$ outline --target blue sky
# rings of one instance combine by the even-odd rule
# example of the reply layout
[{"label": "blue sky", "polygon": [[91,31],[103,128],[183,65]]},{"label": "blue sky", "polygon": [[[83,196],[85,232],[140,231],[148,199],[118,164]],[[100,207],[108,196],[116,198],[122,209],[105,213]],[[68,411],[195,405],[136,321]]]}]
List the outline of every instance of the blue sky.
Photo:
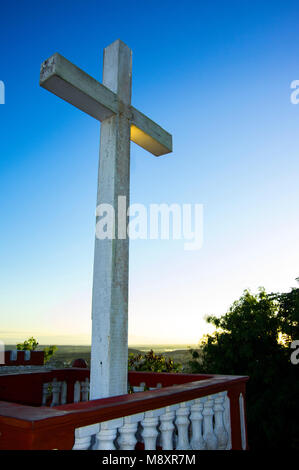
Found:
[{"label": "blue sky", "polygon": [[133,50],[133,105],[160,124],[173,135],[174,153],[157,159],[131,143],[131,201],[141,203],[202,203],[204,207],[204,245],[198,252],[184,252],[181,241],[132,241],[130,256],[130,286],[129,329],[130,343],[196,343],[208,329],[204,319],[205,314],[222,314],[248,287],[254,291],[261,285],[272,291],[289,290],[299,275],[298,173],[299,169],[299,107],[290,103],[290,83],[299,77],[299,6],[293,1],[217,1],[213,2],[135,1],[128,2],[74,1],[11,1],[0,9],[0,79],[5,83],[6,103],[0,106],[0,185],[1,205],[0,286],[1,338],[8,343],[24,339],[33,333],[41,342],[70,343],[89,343],[91,327],[91,292],[98,154],[100,125],[96,121],[38,86],[40,63],[55,52],[59,52],[95,78],[101,80],[103,48],[119,37]]}]

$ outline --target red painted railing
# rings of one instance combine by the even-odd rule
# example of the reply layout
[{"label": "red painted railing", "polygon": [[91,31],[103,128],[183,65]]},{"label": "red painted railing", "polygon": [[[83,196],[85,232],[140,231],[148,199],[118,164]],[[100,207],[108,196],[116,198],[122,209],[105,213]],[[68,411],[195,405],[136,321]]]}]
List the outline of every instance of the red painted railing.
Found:
[{"label": "red painted railing", "polygon": [[15,350],[13,351],[5,351],[4,363],[0,363],[0,367],[3,366],[17,366],[22,365],[29,366],[27,365],[34,366],[44,365],[44,351],[33,351]]},{"label": "red painted railing", "polygon": [[57,369],[48,371],[38,372],[30,371],[25,373],[6,374],[0,375],[0,400],[26,405],[35,406],[41,406],[43,401],[43,385],[46,383],[51,383],[55,378],[58,381],[67,381],[67,399],[66,403],[74,403],[74,385],[76,381],[83,381],[87,378],[89,378],[90,371],[88,369],[76,368],[70,368],[68,369]]},{"label": "red painted railing", "polygon": [[7,383],[3,385],[4,379],[0,375],[0,433],[0,449],[72,449],[74,442],[75,429],[90,425],[165,407],[226,391],[230,402],[230,413],[231,441],[232,449],[244,449],[244,434],[247,448],[246,423],[243,432],[243,446],[242,441],[240,405],[240,393],[245,401],[245,387],[248,377],[232,376],[173,374],[135,372],[129,372],[129,384],[134,387],[144,383],[148,388],[161,387],[157,389],[109,398],[76,403],[71,403],[73,399],[73,393],[68,394],[68,404],[51,408],[39,406],[42,398],[42,384],[54,379],[66,381],[68,385],[68,389],[73,390],[72,385],[77,381],[83,381],[89,376],[89,370],[73,368],[56,370],[48,372],[20,374],[6,377]]},{"label": "red painted railing", "polygon": [[[59,382],[66,381],[67,385],[67,394],[66,403],[74,403],[74,386],[77,381],[84,382],[90,375],[90,369],[74,368],[67,369],[56,369],[48,371],[38,372],[31,372],[0,375],[0,401],[6,401],[33,406],[42,406],[43,400],[43,384],[50,383],[55,379]],[[213,377],[212,375],[186,374],[154,373],[129,371],[128,376],[128,382],[130,386],[135,387],[143,384],[148,388],[156,388],[160,386],[165,387],[171,385],[177,385],[186,383],[192,381],[202,380]]]}]

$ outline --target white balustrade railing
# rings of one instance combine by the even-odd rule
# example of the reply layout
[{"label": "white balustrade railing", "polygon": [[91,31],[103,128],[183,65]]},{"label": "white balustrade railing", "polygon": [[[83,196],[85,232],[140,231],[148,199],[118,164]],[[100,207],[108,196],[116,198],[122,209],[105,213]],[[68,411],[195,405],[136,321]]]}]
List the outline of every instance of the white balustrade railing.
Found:
[{"label": "white balustrade railing", "polygon": [[[129,393],[121,396],[89,401],[89,371],[81,371],[75,368],[68,371],[60,370],[38,373],[33,383],[40,383],[39,391],[32,398],[33,405],[23,405],[26,409],[26,416],[22,419],[13,405],[4,401],[2,407],[6,425],[8,419],[12,428],[29,429],[33,437],[24,445],[24,449],[64,449],[143,450],[212,450],[247,449],[247,441],[245,406],[245,387],[248,377],[244,376],[198,375],[184,376],[165,374],[129,372]],[[51,433],[53,425],[52,416],[55,416],[55,425],[58,429],[61,423],[63,431],[58,435]],[[38,402],[53,409],[40,408],[40,418],[37,422],[35,412]],[[11,438],[10,449],[20,449],[19,443]],[[30,383],[30,374],[24,374],[24,383]],[[11,405],[11,415],[7,416],[7,408]],[[136,393],[135,397],[131,395],[132,391]],[[51,439],[47,437],[50,432]],[[180,384],[174,385],[174,381]]]},{"label": "white balustrade railing", "polygon": [[[228,450],[232,448],[231,442],[230,403],[227,391],[223,391],[218,393],[153,410],[148,411],[134,415],[126,416],[76,429],[74,449],[113,450],[113,449],[128,450],[134,450],[137,443],[147,450],[154,450],[158,448],[164,450]],[[68,386],[73,387],[74,403],[89,401],[89,378],[83,380],[69,383],[55,379],[51,382],[43,385],[43,405],[50,402],[50,407],[62,405],[67,403],[67,396]],[[240,408],[242,448],[246,449],[246,430],[243,397],[240,393],[239,404]],[[155,387],[148,387],[144,381],[129,388],[134,393],[158,389],[163,386],[159,383]]]},{"label": "white balustrade railing", "polygon": [[[62,405],[67,403],[67,389],[68,385],[66,381],[58,381],[55,377],[52,382],[44,383],[43,385],[42,406],[45,406],[50,399],[50,407]],[[90,383],[88,378],[86,378],[85,381],[76,381],[73,385],[72,383],[74,394],[74,403],[76,403],[89,400]],[[156,387],[147,387],[145,382],[141,382],[138,386],[133,386],[132,389],[133,393],[142,392],[146,390],[155,390],[162,387],[162,383],[157,383]]]},{"label": "white balustrade railing", "polygon": [[42,399],[42,406],[45,406],[50,400],[50,406],[52,407],[67,404],[67,394],[68,386],[73,386],[74,402],[75,403],[89,400],[90,383],[88,378],[85,379],[85,381],[76,381],[73,385],[68,385],[66,381],[59,381],[55,378],[50,382],[43,384]]},{"label": "white balustrade railing", "polygon": [[142,443],[145,450],[155,450],[159,447],[163,450],[226,450],[231,449],[231,432],[229,406],[229,399],[226,392],[221,392],[216,394],[145,412],[119,418],[76,429],[75,434],[75,443],[73,449],[113,450],[117,449],[124,450],[134,450],[137,443]]},{"label": "white balustrade railing", "polygon": [[[67,403],[67,391],[68,385],[66,381],[58,381],[55,377],[52,382],[44,383],[43,385],[42,406],[45,406],[50,400],[50,407],[62,405]],[[73,386],[74,398],[73,402],[76,403],[89,400],[89,396],[90,386],[89,378],[86,378],[85,381],[81,381],[77,380],[74,384],[70,385]],[[141,382],[138,386],[132,386],[133,393],[142,392],[148,390],[155,390],[162,387],[162,383],[157,383],[157,387],[147,387],[145,382]]]}]

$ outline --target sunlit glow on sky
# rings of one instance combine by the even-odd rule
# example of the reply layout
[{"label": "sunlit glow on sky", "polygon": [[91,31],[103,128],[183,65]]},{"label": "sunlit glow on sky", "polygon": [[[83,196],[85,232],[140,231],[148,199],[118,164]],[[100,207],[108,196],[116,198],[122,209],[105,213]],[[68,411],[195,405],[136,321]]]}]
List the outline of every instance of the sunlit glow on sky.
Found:
[{"label": "sunlit glow on sky", "polygon": [[130,344],[196,344],[209,329],[204,316],[224,313],[246,288],[256,291],[262,285],[269,291],[286,291],[295,286],[299,271],[298,173],[299,169],[299,106],[290,103],[290,83],[299,77],[298,3],[294,2],[227,1],[205,2],[151,2],[151,8],[144,2],[116,3],[57,1],[42,3],[12,1],[2,6],[0,79],[5,83],[5,104],[0,106],[0,175],[1,211],[0,278],[1,340],[9,343],[23,340],[33,335],[42,343],[67,344],[89,344],[91,331],[91,294],[99,136],[100,127],[98,122],[39,87],[39,67],[42,61],[57,51],[91,75],[101,81],[102,49],[119,37],[133,49],[133,83],[132,104],[173,135],[173,153],[157,158],[131,143],[131,203],[201,203],[204,207],[204,244],[200,251],[183,251],[183,241],[136,240],[130,243],[129,326]]}]

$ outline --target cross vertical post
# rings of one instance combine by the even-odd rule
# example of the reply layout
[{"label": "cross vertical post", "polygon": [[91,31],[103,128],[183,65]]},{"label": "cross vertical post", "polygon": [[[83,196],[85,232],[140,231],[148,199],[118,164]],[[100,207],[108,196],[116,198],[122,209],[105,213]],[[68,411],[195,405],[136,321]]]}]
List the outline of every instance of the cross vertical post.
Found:
[{"label": "cross vertical post", "polygon": [[[118,239],[118,196],[126,196],[127,207],[129,203],[130,159],[130,121],[125,106],[123,111],[101,122],[100,151],[97,204],[107,203],[113,205],[115,212],[115,239],[95,239],[92,309],[91,381],[91,399],[113,396],[127,393],[128,330],[128,276],[129,254],[129,241],[127,236],[123,239]],[[129,106],[131,99],[131,50],[122,42],[118,40],[107,47],[104,51],[103,84],[117,94],[121,101]]]}]

